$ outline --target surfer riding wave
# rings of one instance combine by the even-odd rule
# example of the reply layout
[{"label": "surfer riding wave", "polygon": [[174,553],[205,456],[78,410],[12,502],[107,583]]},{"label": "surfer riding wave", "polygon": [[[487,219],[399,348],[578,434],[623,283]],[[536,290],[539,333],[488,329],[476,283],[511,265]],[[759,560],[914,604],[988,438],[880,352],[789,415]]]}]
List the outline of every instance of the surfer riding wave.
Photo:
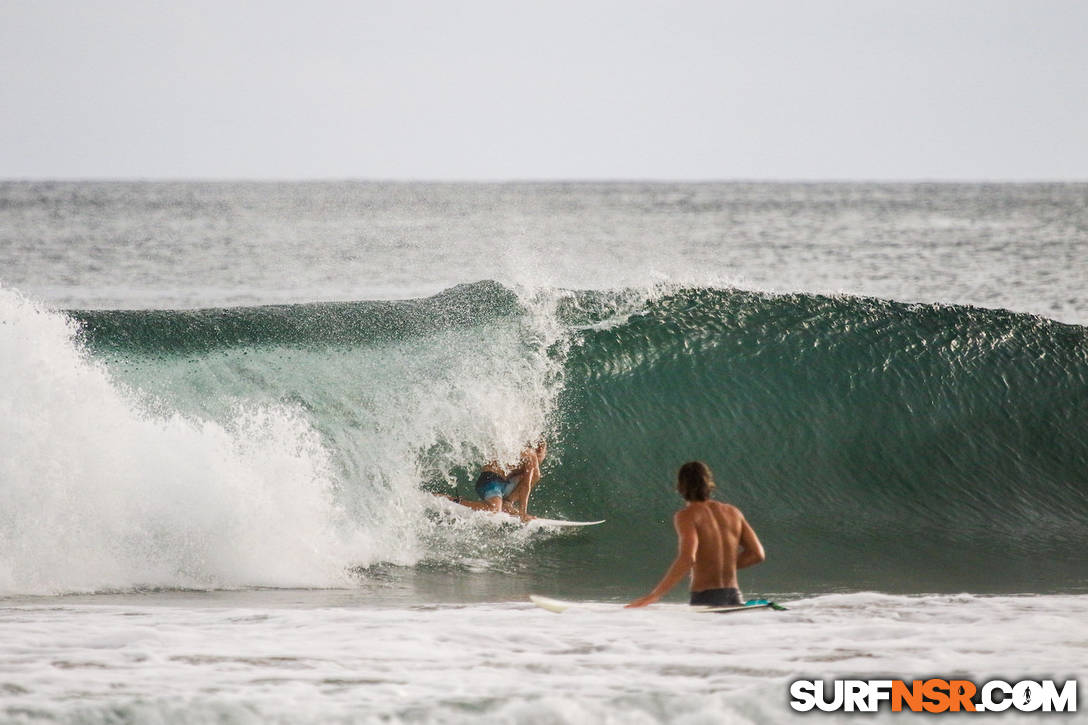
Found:
[{"label": "surfer riding wave", "polygon": [[493,460],[484,465],[475,485],[476,492],[481,500],[477,501],[447,496],[451,500],[474,510],[500,512],[519,516],[523,522],[536,518],[528,514],[528,503],[531,492],[541,478],[540,465],[547,453],[547,442],[542,440],[535,446],[529,445],[521,452],[517,465],[506,471],[497,460]]}]

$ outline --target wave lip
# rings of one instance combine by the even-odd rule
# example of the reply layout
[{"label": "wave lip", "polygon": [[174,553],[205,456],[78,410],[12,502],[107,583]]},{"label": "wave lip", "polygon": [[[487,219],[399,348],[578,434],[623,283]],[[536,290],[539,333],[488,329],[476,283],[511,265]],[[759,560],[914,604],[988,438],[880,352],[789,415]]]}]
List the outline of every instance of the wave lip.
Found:
[{"label": "wave lip", "polygon": [[305,346],[370,344],[429,335],[439,331],[479,325],[517,314],[520,310],[516,295],[493,281],[453,287],[439,294],[420,299],[393,301],[337,302],[184,310],[76,310],[68,314],[81,325],[83,338],[94,348],[105,351],[178,354],[207,352],[224,348],[277,345]]}]

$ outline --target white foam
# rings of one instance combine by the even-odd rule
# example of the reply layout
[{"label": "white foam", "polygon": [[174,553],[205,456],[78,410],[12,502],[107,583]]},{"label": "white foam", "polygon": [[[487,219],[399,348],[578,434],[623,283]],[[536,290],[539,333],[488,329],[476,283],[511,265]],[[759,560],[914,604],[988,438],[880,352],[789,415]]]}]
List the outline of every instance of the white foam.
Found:
[{"label": "white foam", "polygon": [[168,414],[150,414],[131,392],[116,383],[104,367],[88,358],[74,339],[75,327],[65,316],[43,309],[12,291],[0,288],[0,457],[0,481],[4,494],[0,514],[0,591],[28,593],[154,587],[211,587],[252,585],[331,586],[344,583],[344,561],[350,556],[364,560],[371,552],[359,550],[361,540],[346,523],[334,500],[328,455],[314,431],[298,414],[285,406],[239,406],[225,423]]},{"label": "white foam", "polygon": [[[0,481],[12,503],[0,512],[0,593],[50,593],[142,587],[351,586],[347,572],[381,562],[410,566],[425,560],[468,563],[486,545],[494,567],[516,557],[533,539],[517,528],[489,526],[477,519],[436,527],[431,496],[420,492],[421,481],[435,481],[491,458],[513,463],[523,445],[547,432],[560,384],[563,330],[554,319],[560,295],[525,295],[528,314],[486,328],[490,347],[481,350],[479,329],[451,330],[404,342],[347,349],[282,349],[252,355],[228,349],[200,358],[133,358],[112,370],[83,351],[71,320],[0,287],[0,378],[11,382],[0,390]],[[299,391],[306,403],[283,404],[283,391]]]},{"label": "white foam", "polygon": [[[859,593],[788,602],[790,609],[721,616],[699,613],[682,604],[661,604],[642,610],[591,608],[556,615],[523,603],[412,607],[276,608],[216,607],[154,606],[133,597],[128,605],[67,605],[60,601],[0,609],[0,720],[19,710],[39,712],[42,720],[91,722],[125,720],[164,722],[450,722],[481,719],[491,722],[776,723],[795,719],[788,705],[788,683],[794,679],[963,677],[975,681],[1078,677],[1088,666],[1088,596],[975,597],[970,595],[909,597]],[[904,716],[884,710],[875,720],[897,722]],[[847,715],[816,718],[822,722],[857,721]],[[1001,722],[1032,721],[1009,712]]]}]

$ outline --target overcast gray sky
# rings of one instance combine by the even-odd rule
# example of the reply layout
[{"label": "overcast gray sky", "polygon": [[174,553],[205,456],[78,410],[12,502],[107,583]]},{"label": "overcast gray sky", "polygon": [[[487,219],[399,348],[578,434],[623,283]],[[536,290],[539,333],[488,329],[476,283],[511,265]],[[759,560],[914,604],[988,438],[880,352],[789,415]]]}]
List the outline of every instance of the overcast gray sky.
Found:
[{"label": "overcast gray sky", "polygon": [[493,1],[294,1],[5,0],[0,15],[0,178],[732,179],[1088,179],[1088,3],[1081,0],[783,0],[779,2]]}]

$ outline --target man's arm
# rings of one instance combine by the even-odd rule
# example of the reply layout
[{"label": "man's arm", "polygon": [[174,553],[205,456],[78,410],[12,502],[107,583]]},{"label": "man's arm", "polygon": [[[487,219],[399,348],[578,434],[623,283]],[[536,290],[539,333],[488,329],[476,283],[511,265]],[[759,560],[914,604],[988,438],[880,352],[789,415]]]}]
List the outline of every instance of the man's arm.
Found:
[{"label": "man's arm", "polygon": [[689,573],[694,563],[698,542],[697,535],[693,521],[684,509],[674,515],[674,524],[678,537],[678,552],[675,559],[657,586],[647,595],[629,603],[626,607],[642,607],[657,601]]},{"label": "man's arm", "polygon": [[745,518],[741,514],[741,532],[739,542],[742,548],[737,557],[736,568],[740,569],[761,563],[765,560],[765,551],[760,541],[754,531]]}]

